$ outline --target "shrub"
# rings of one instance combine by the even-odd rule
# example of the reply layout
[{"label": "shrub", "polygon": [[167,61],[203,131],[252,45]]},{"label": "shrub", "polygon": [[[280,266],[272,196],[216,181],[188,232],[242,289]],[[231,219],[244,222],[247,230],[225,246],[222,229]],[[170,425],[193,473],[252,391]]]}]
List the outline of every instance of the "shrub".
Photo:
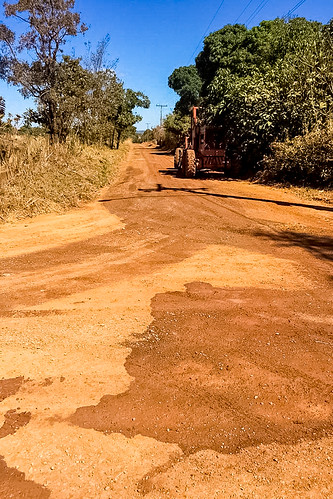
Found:
[{"label": "shrub", "polygon": [[272,154],[264,157],[260,164],[262,169],[258,174],[257,179],[264,182],[275,181],[297,185],[319,187],[333,187],[333,122],[329,122],[324,128],[318,128],[302,136],[298,136],[290,140],[283,142],[274,142],[271,146]]}]

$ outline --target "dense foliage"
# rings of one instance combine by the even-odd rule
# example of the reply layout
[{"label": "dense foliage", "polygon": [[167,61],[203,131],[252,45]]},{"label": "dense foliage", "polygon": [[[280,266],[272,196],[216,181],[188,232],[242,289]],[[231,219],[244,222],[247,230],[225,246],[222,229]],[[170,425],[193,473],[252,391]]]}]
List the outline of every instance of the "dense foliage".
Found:
[{"label": "dense foliage", "polygon": [[333,177],[333,123],[328,123],[324,128],[316,128],[310,132],[304,135],[297,136],[292,139],[281,142],[274,142],[271,146],[272,154],[265,156],[261,162],[262,169],[257,176],[258,180],[266,182],[276,181],[290,184],[314,186],[331,186]]},{"label": "dense foliage", "polygon": [[189,116],[185,115],[175,112],[167,116],[164,122],[164,145],[169,149],[171,149],[181,142],[183,137],[187,132],[190,126],[190,120]]},{"label": "dense foliage", "polygon": [[[196,69],[202,83],[199,101],[203,110],[205,121],[221,128],[232,152],[242,160],[243,168],[249,172],[258,169],[263,156],[271,151],[270,145],[275,141],[283,142],[297,136],[302,136],[312,130],[326,128],[333,112],[333,22],[327,25],[316,22],[310,22],[303,18],[295,18],[288,21],[281,19],[263,22],[258,26],[248,30],[244,25],[228,25],[216,32],[209,35],[205,40],[203,49],[196,59]],[[318,180],[323,178],[318,164]],[[184,68],[180,68],[173,73],[184,73]],[[181,90],[174,88],[181,95]]]},{"label": "dense foliage", "polygon": [[191,106],[196,105],[199,101],[202,83],[197,70],[197,68],[193,65],[186,67],[182,67],[175,69],[168,79],[168,84],[180,97],[179,101],[176,104],[175,111],[182,114],[187,114]]}]

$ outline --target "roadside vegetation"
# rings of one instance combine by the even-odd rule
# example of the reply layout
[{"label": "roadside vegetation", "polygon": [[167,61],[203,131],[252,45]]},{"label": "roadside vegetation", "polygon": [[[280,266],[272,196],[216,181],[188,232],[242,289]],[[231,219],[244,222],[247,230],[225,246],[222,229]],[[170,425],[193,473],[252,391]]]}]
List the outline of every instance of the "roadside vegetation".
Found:
[{"label": "roadside vegetation", "polygon": [[202,117],[206,123],[221,127],[228,144],[229,155],[241,163],[243,176],[255,176],[256,180],[304,185],[331,187],[333,183],[333,143],[332,139],[333,107],[333,20],[326,25],[301,18],[281,19],[263,22],[251,29],[239,24],[227,26],[205,38],[203,49],[196,58],[196,64],[175,69],[169,79],[169,85],[180,97],[173,114],[165,120],[165,135],[172,135],[174,148],[183,129],[183,121],[193,105],[200,106]]},{"label": "roadside vegetation", "polygon": [[60,212],[76,206],[95,197],[98,190],[112,180],[116,174],[118,165],[128,152],[130,145],[128,141],[122,143],[119,149],[112,150],[107,146],[94,145],[88,146],[81,143],[76,139],[69,140],[65,143],[50,144],[48,138],[9,134],[0,136],[0,149],[2,153],[2,165],[5,169],[5,173],[0,178],[0,221],[11,221],[50,212]]},{"label": "roadside vegetation", "polygon": [[[76,58],[66,54],[66,41],[87,31],[87,27],[81,22],[79,14],[74,11],[75,0],[19,0],[14,3],[4,3],[5,16],[9,22],[0,24],[0,77],[17,88],[23,96],[35,99],[35,107],[26,111],[23,116],[10,116],[5,120],[6,103],[0,98],[0,192],[0,219],[6,219],[14,214],[25,216],[75,205],[80,201],[92,198],[97,189],[108,182],[116,164],[128,147],[120,145],[129,137],[135,134],[134,124],[142,119],[135,111],[137,107],[148,108],[151,102],[142,92],[126,89],[116,73],[116,61],[109,62],[107,52],[110,41],[109,35],[100,41],[95,50],[88,43],[86,57]],[[120,153],[111,152],[120,149]]]}]

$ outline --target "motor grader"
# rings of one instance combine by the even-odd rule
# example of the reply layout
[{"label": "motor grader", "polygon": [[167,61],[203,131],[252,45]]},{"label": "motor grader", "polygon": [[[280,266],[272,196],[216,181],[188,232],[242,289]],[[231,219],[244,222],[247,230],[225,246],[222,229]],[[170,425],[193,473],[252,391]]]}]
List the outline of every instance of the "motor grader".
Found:
[{"label": "motor grader", "polygon": [[185,146],[176,148],[174,158],[174,165],[180,172],[184,176],[188,178],[195,177],[198,171],[203,170],[226,171],[230,169],[230,161],[227,160],[226,153],[226,144],[222,136],[221,130],[217,127],[208,126],[201,123],[198,118],[198,107],[193,107],[191,118],[191,128],[189,134],[185,139]]}]

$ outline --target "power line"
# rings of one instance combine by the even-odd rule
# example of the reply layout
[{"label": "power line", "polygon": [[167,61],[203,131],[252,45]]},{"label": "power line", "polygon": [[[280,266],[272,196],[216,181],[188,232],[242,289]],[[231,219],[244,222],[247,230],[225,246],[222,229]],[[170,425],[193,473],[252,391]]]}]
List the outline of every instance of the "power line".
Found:
[{"label": "power line", "polygon": [[250,0],[239,16],[237,18],[234,23],[235,25],[237,22],[248,8],[250,5],[254,0]]},{"label": "power line", "polygon": [[267,4],[270,0],[262,0],[255,10],[254,11],[249,17],[246,21],[246,25],[254,19],[259,13]]},{"label": "power line", "polygon": [[189,60],[188,65],[196,53],[197,51],[197,50],[204,39],[209,29],[213,23],[219,12],[225,0],[222,0],[218,8],[210,22],[205,31],[203,35],[195,49]]},{"label": "power line", "polygon": [[282,18],[285,19],[289,18],[300,6],[304,4],[306,0],[300,0],[296,5],[285,14]]},{"label": "power line", "polygon": [[[252,21],[267,4],[270,0],[262,0],[257,7],[254,12],[250,15],[245,24],[247,24]],[[283,16],[282,19],[285,19],[291,16],[300,6],[304,4],[306,0],[299,0],[298,3]]]},{"label": "power line", "polygon": [[[189,64],[196,53],[199,47],[217,16],[220,10],[223,5],[225,0],[222,0],[218,8],[207,27],[204,33],[196,47],[189,60],[188,63]],[[248,18],[245,23],[246,25],[254,19],[259,13],[268,3],[271,0],[261,0],[261,1],[256,8]],[[289,17],[302,5],[307,1],[305,0],[301,0],[281,18],[285,19]],[[252,3],[255,0],[250,0],[235,21],[234,24],[238,23],[237,22]]]}]

